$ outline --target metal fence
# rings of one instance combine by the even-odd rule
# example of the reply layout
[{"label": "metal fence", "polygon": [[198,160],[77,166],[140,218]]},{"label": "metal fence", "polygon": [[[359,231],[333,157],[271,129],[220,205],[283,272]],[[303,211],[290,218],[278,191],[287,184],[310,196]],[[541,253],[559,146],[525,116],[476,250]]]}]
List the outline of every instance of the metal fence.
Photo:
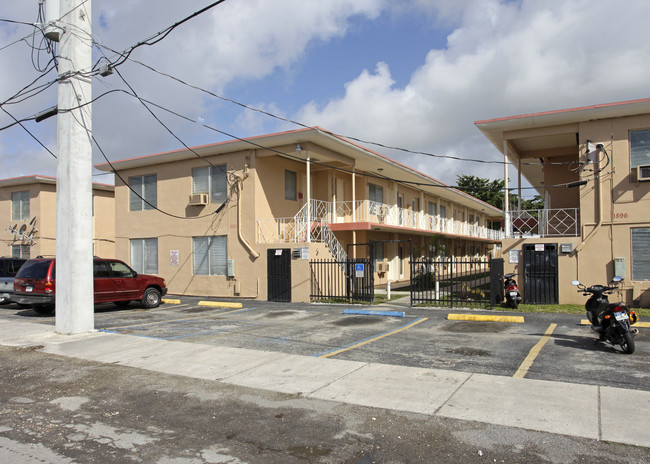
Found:
[{"label": "metal fence", "polygon": [[348,259],[343,261],[331,260],[310,260],[310,269],[311,290],[310,295],[311,301],[336,303],[343,302],[372,304],[374,297],[374,272],[370,259]]},{"label": "metal fence", "polygon": [[411,302],[412,306],[423,305],[452,307],[472,307],[491,308],[500,296],[494,295],[495,289],[491,275],[490,259],[470,260],[453,260],[425,258],[413,260],[411,266]]}]

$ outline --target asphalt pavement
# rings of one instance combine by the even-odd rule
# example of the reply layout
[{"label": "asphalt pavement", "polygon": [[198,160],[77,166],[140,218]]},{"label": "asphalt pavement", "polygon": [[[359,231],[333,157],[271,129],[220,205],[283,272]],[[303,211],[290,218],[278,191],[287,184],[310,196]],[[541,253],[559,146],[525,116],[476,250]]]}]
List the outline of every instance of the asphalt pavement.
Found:
[{"label": "asphalt pavement", "polygon": [[52,325],[14,320],[0,320],[0,345],[26,348],[65,357],[142,369],[159,373],[294,395],[305,398],[419,414],[435,417],[477,422],[650,448],[650,392],[630,389],[436,369],[431,369],[283,353],[140,337],[116,333],[96,332],[72,335],[57,334]]}]

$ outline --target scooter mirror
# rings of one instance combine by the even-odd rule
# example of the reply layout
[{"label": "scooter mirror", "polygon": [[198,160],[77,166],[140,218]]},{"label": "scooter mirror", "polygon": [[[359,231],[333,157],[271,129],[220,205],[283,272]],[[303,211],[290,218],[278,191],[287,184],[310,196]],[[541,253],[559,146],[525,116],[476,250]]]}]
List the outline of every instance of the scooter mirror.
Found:
[{"label": "scooter mirror", "polygon": [[575,280],[570,283],[574,286],[579,286],[580,284],[581,283],[577,280]]},{"label": "scooter mirror", "polygon": [[623,280],[623,278],[619,276],[614,276],[612,280],[612,282],[619,282]]}]

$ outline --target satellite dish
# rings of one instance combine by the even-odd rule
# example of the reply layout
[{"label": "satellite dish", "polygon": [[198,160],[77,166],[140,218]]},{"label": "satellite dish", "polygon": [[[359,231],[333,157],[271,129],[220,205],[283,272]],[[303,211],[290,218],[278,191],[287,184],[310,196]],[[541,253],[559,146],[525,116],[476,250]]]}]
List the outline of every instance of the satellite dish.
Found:
[{"label": "satellite dish", "polygon": [[30,220],[29,225],[30,226],[34,226],[36,222],[36,216],[35,216]]},{"label": "satellite dish", "polygon": [[34,228],[33,227],[27,236],[27,238],[31,240],[34,236],[37,229]]},{"label": "satellite dish", "polygon": [[26,224],[23,224],[20,229],[19,232],[20,234],[24,234],[25,230],[26,232],[27,226]]},{"label": "satellite dish", "polygon": [[17,224],[13,224],[15,225],[9,227],[8,230],[11,232],[9,233],[15,234],[17,231]]}]

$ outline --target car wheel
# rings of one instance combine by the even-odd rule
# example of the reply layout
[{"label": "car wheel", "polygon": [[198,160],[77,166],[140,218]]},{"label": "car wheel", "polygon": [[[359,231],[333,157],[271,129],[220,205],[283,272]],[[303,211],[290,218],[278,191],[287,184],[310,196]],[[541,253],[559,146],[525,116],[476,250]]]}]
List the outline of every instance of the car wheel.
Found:
[{"label": "car wheel", "polygon": [[8,298],[0,297],[0,305],[4,305],[9,304],[10,300]]},{"label": "car wheel", "polygon": [[54,311],[54,305],[33,305],[32,308],[36,313],[43,315],[48,315],[53,313]]},{"label": "car wheel", "polygon": [[161,291],[151,287],[146,289],[143,295],[142,301],[142,305],[146,308],[153,308],[159,306],[161,299]]},{"label": "car wheel", "polygon": [[126,300],[124,301],[116,301],[115,304],[116,305],[121,307],[125,307],[129,305],[130,301],[131,300]]}]

